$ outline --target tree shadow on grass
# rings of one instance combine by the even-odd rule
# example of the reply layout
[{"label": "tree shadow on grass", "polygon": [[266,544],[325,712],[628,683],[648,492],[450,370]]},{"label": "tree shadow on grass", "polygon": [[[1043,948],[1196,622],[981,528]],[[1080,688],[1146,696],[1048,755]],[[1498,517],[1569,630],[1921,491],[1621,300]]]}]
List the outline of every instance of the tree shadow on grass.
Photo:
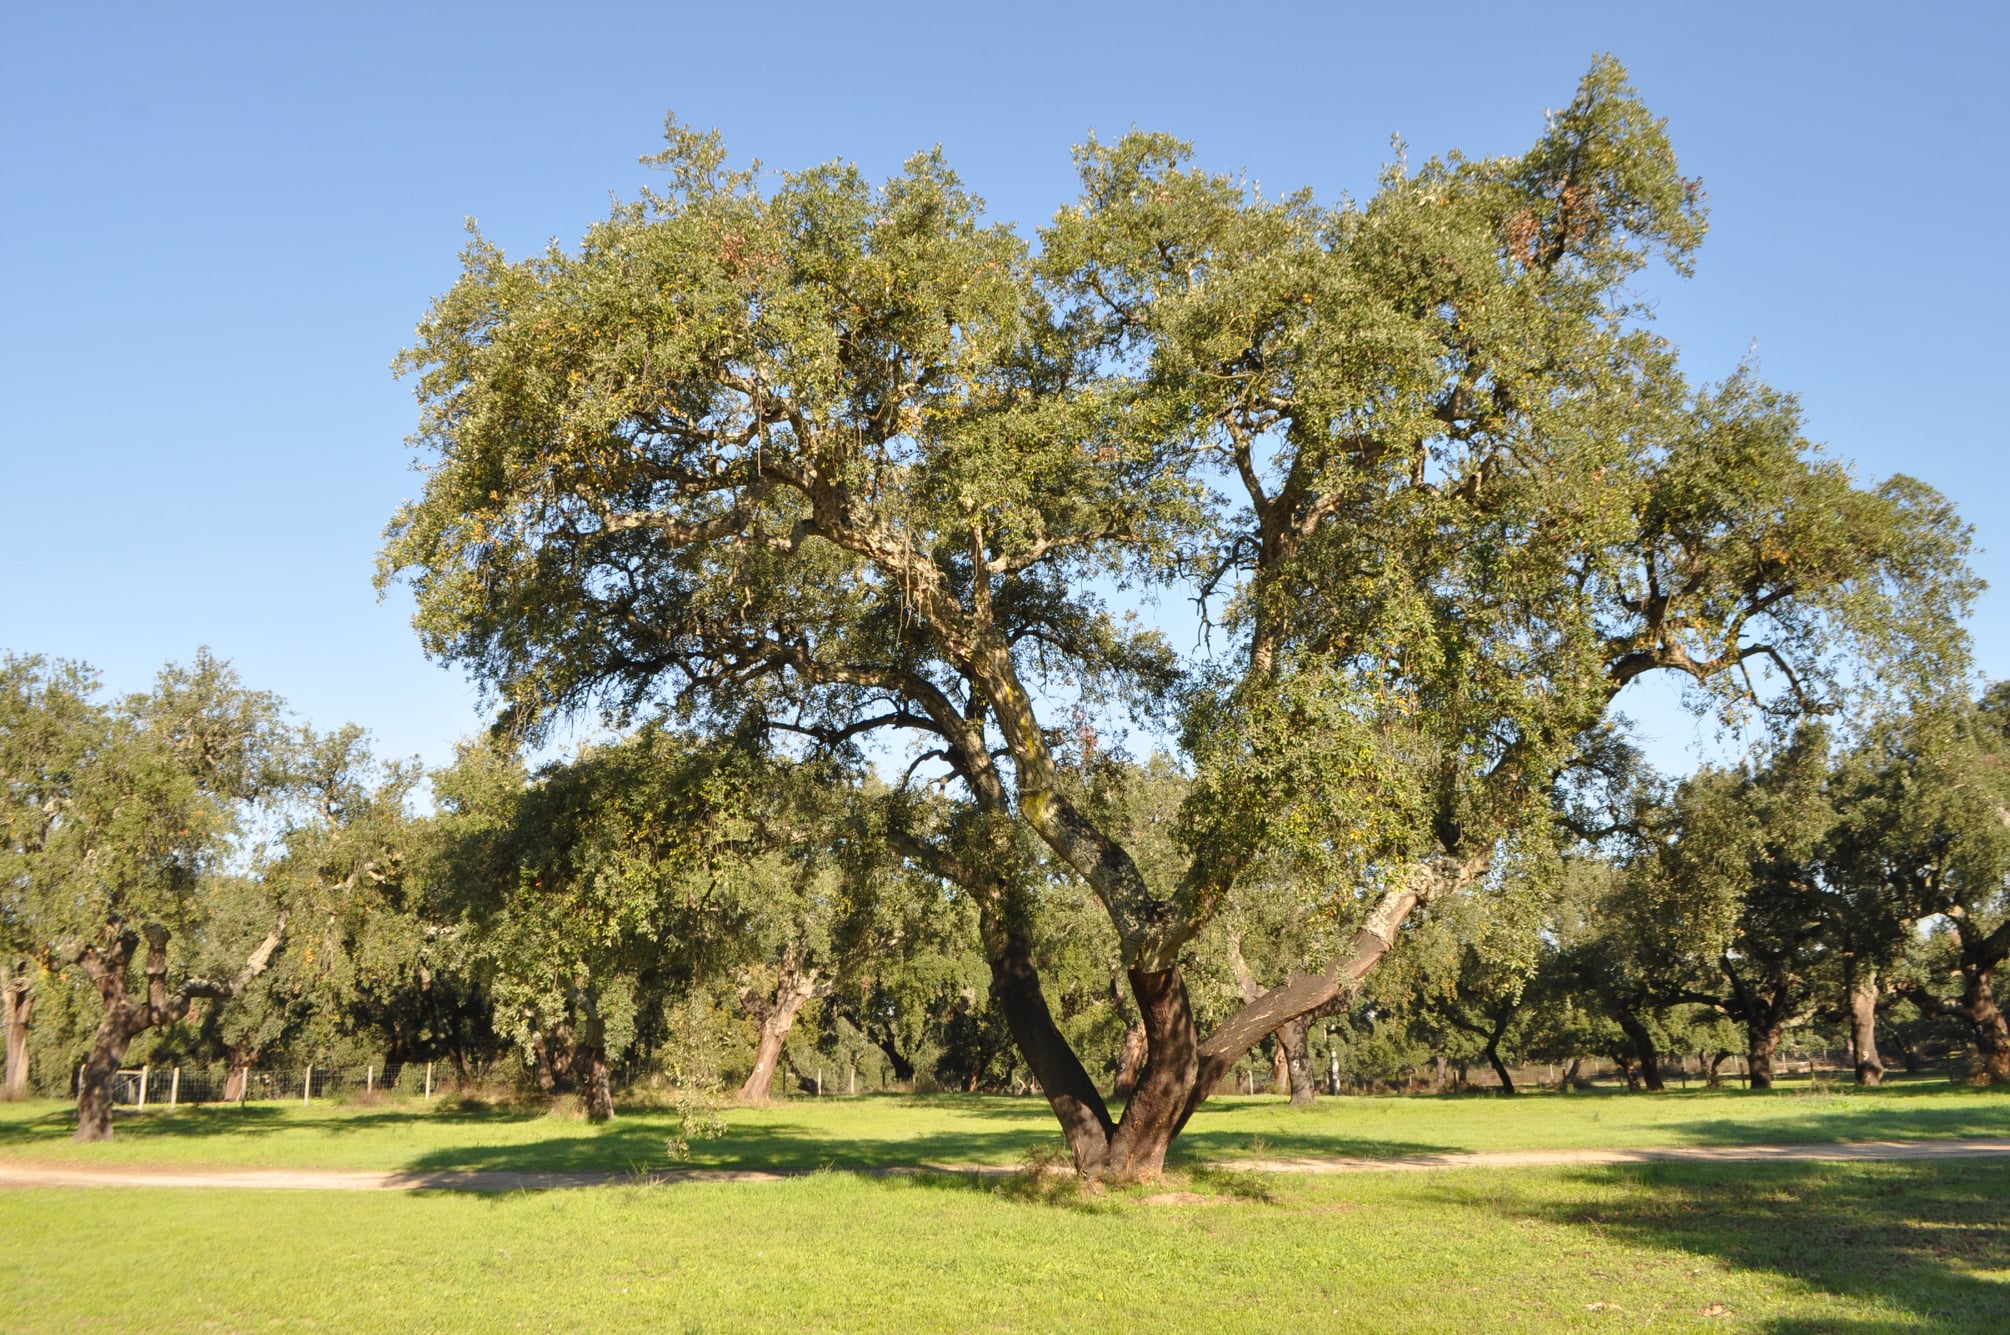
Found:
[{"label": "tree shadow on grass", "polygon": [[[2010,1163],[1991,1160],[1841,1164],[1634,1165],[1573,1170],[1565,1180],[1581,1187],[1563,1199],[1512,1183],[1449,1180],[1432,1194],[1463,1206],[1485,1205],[1511,1216],[1585,1228],[1639,1247],[1714,1259],[1741,1270],[1766,1272],[1826,1293],[1908,1310],[1936,1330],[1994,1332],[2010,1329]],[[1915,1321],[1805,1321],[1786,1317],[1756,1328],[1788,1335],[1810,1335],[1816,1331],[1873,1332],[1920,1329]]]},{"label": "tree shadow on grass", "polygon": [[[364,1112],[341,1111],[338,1115],[302,1118],[290,1107],[268,1103],[189,1105],[176,1108],[114,1109],[114,1142],[171,1143],[225,1137],[259,1137],[306,1132],[344,1136],[418,1124],[504,1124],[534,1121],[547,1115],[544,1111],[514,1108],[433,1106],[423,1110],[398,1109]],[[68,1139],[77,1125],[75,1109],[65,1106],[32,1118],[0,1121],[0,1150],[46,1145]]]},{"label": "tree shadow on grass", "polygon": [[679,1124],[674,1117],[623,1117],[588,1134],[541,1139],[510,1144],[440,1147],[412,1157],[401,1166],[413,1172],[474,1171],[548,1172],[657,1170],[671,1168],[804,1172],[822,1169],[868,1171],[938,1164],[979,1166],[1017,1163],[1029,1147],[1050,1137],[1049,1133],[957,1131],[886,1139],[845,1139],[801,1124],[773,1123],[731,1126],[723,1138],[691,1141],[688,1159],[672,1160],[669,1143]]}]

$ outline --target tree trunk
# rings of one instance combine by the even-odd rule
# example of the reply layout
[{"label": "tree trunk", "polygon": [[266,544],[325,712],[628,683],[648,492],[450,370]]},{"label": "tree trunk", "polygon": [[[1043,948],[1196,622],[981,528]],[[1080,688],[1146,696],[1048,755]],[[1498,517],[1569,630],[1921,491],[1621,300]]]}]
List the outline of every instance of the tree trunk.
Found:
[{"label": "tree trunk", "polygon": [[113,1080],[132,1039],[147,1029],[176,1023],[185,1017],[196,998],[227,999],[237,997],[264,970],[283,937],[288,918],[282,913],[275,927],[251,955],[237,977],[227,984],[191,978],[171,993],[166,985],[168,930],[158,924],[146,924],[145,994],[137,1001],[128,995],[126,972],[141,937],[115,918],[102,925],[97,943],[77,947],[72,957],[97,988],[106,1007],[80,1078],[78,1094],[78,1127],[73,1138],[82,1144],[112,1139]]},{"label": "tree trunk", "polygon": [[1851,981],[1846,993],[1851,1025],[1851,1039],[1856,1081],[1860,1086],[1873,1087],[1881,1084],[1884,1067],[1876,1043],[1877,1006],[1879,991],[1875,970],[1864,970]]},{"label": "tree trunk", "polygon": [[247,1099],[249,1076],[257,1058],[257,1051],[232,1048],[229,1053],[229,1060],[224,1097],[226,1101],[242,1103]]},{"label": "tree trunk", "polygon": [[550,1027],[549,1031],[540,1028],[532,1037],[533,1074],[541,1093],[556,1098],[575,1091],[575,1055],[577,1048],[570,1024],[560,1023]]},{"label": "tree trunk", "polygon": [[1120,1180],[1152,1179],[1161,1176],[1167,1151],[1206,1092],[1200,1090],[1199,1041],[1182,972],[1176,967],[1157,971],[1130,970],[1128,975],[1147,1034],[1148,1054],[1135,1091],[1110,1142],[1106,1173]]},{"label": "tree trunk", "polygon": [[1499,1080],[1504,1095],[1512,1096],[1517,1092],[1509,1069],[1500,1056],[1495,1042],[1489,1042],[1484,1049],[1484,1054]]},{"label": "tree trunk", "polygon": [[1722,1064],[1734,1055],[1730,1050],[1720,1048],[1708,1056],[1706,1071],[1706,1088],[1713,1090],[1722,1088]]},{"label": "tree trunk", "polygon": [[1145,1059],[1147,1045],[1145,1029],[1140,1022],[1127,1026],[1118,1059],[1118,1069],[1112,1091],[1112,1099],[1128,1099],[1135,1090],[1139,1072]]},{"label": "tree trunk", "polygon": [[145,1026],[134,1023],[133,1007],[121,1005],[108,1011],[96,1030],[91,1050],[82,1070],[78,1098],[78,1125],[72,1139],[80,1144],[108,1141],[113,1138],[112,1117],[115,1079],[131,1041]]},{"label": "tree trunk", "polygon": [[1318,1082],[1312,1066],[1309,1040],[1310,1020],[1298,1019],[1277,1030],[1287,1061],[1291,1102],[1296,1107],[1310,1107],[1315,1103],[1318,1093]]},{"label": "tree trunk", "polygon": [[1767,1022],[1748,1023],[1748,1084],[1751,1089],[1764,1090],[1773,1088],[1773,1062],[1780,1038],[1779,1026]]},{"label": "tree trunk", "polygon": [[754,1065],[738,1094],[742,1101],[762,1102],[771,1097],[773,1080],[779,1066],[785,1042],[802,1007],[815,992],[817,975],[814,969],[798,975],[791,958],[784,958],[773,994],[764,996],[750,988],[741,990],[741,999],[759,1023],[759,1037]]},{"label": "tree trunk", "polygon": [[1614,1013],[1633,1050],[1638,1066],[1639,1082],[1650,1092],[1663,1092],[1665,1086],[1659,1063],[1659,1054],[1650,1032],[1637,1014],[1626,1006],[1614,1007]]},{"label": "tree trunk", "polygon": [[1290,1089],[1290,1064],[1281,1029],[1272,1038],[1272,1091],[1280,1093],[1288,1093]]},{"label": "tree trunk", "polygon": [[604,1045],[594,1043],[588,1045],[583,1054],[585,1069],[581,1093],[584,1110],[589,1121],[599,1123],[612,1120],[615,1114],[611,1090],[611,1072]]},{"label": "tree trunk", "polygon": [[1582,1057],[1573,1057],[1570,1062],[1559,1084],[1559,1093],[1569,1093],[1579,1085],[1582,1062]]},{"label": "tree trunk", "polygon": [[4,1086],[0,1086],[0,1096],[10,1101],[27,1097],[29,1075],[28,1042],[35,1003],[34,983],[25,969],[0,969],[0,1027],[4,1027],[5,1051]]},{"label": "tree trunk", "polygon": [[1977,1083],[1999,1084],[2010,1083],[2010,1024],[1994,999],[1991,970],[1983,968],[1965,968],[1960,1011],[1973,1031],[1979,1065],[1973,1076]]},{"label": "tree trunk", "polygon": [[597,1000],[591,987],[582,987],[575,993],[575,1005],[581,1016],[580,1035],[569,1067],[581,1080],[580,1092],[583,1110],[589,1122],[602,1123],[613,1119],[614,1111],[611,1089],[611,1073],[606,1049],[605,1026],[597,1007]]}]

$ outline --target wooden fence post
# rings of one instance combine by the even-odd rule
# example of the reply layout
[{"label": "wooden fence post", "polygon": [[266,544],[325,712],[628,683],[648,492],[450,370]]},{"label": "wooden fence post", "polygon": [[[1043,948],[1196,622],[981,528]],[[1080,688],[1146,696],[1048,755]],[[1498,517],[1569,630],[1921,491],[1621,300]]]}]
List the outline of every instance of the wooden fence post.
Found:
[{"label": "wooden fence post", "polygon": [[172,1069],[170,1100],[170,1108],[178,1106],[178,1099],[179,1077],[180,1071],[178,1065]]},{"label": "wooden fence post", "polygon": [[303,1078],[303,1104],[307,1104],[311,1097],[311,1083],[313,1068],[311,1062],[306,1068]]},{"label": "wooden fence post", "polygon": [[429,1061],[426,1066],[424,1090],[424,1098],[429,1102],[432,1092],[432,1079],[433,1063]]},{"label": "wooden fence post", "polygon": [[140,1076],[137,1108],[144,1109],[146,1105],[150,1064],[143,1064]]},{"label": "wooden fence post", "polygon": [[366,1095],[374,1092],[374,1067],[366,1064]]}]

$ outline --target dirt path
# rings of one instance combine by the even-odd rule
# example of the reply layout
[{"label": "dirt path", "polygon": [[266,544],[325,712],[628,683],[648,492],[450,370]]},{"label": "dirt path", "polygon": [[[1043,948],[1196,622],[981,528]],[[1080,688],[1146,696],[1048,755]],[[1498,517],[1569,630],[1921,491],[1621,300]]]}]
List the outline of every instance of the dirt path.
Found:
[{"label": "dirt path", "polygon": [[[652,1172],[382,1171],[295,1169],[222,1169],[0,1160],[0,1188],[121,1186],[125,1187],[366,1191],[451,1190],[481,1192],[508,1192],[622,1185],[721,1182],[773,1182],[804,1175],[808,1170],[675,1169]],[[1662,1162],[1804,1162],[1902,1160],[2010,1155],[2010,1138],[1899,1142],[1509,1151],[1388,1158],[1308,1158],[1225,1161],[1216,1166],[1239,1171],[1324,1174],[1401,1171],[1439,1171],[1465,1168],[1635,1164]],[[869,1176],[901,1176],[929,1173],[999,1176],[1018,1171],[1005,1166],[919,1165],[912,1167],[862,1170]]]}]

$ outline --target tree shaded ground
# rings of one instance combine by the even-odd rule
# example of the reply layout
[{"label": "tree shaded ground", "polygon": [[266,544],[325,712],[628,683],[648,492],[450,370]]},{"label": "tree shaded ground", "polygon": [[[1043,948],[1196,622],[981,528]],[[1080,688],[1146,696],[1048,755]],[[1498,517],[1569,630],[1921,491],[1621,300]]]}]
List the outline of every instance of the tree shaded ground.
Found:
[{"label": "tree shaded ground", "polygon": [[[1952,1163],[1691,1166],[1264,1178],[1199,1169],[1163,1186],[1090,1193],[1055,1179],[868,1178],[834,1172],[763,1185],[647,1187],[489,1196],[106,1190],[0,1191],[0,1281],[8,1329],[552,1329],[1102,1330],[1174,1311],[1184,1329],[1273,1330],[1282,1322],[1404,1331],[1686,1329],[1786,1332],[1989,1331],[2010,1327],[2010,1162]],[[135,1232],[151,1239],[147,1266],[102,1266]]]},{"label": "tree shaded ground", "polygon": [[[1188,1164],[1261,1157],[1376,1157],[1524,1149],[1629,1148],[2010,1136],[2010,1093],[1964,1089],[1931,1080],[1861,1092],[1784,1083],[1775,1093],[1674,1091],[1650,1098],[1609,1092],[1495,1098],[1486,1096],[1334,1098],[1302,1112],[1271,1096],[1219,1098],[1201,1110],[1181,1146]],[[391,1098],[371,1105],[272,1103],[121,1114],[118,1141],[88,1148],[68,1143],[74,1110],[52,1102],[0,1105],[0,1156],[88,1162],[407,1170],[615,1171],[666,1166],[676,1114],[626,1106],[615,1122],[599,1127],[573,1116],[444,1100],[432,1104]],[[811,1100],[726,1110],[727,1136],[691,1143],[691,1166],[750,1169],[879,1168],[922,1164],[1011,1166],[1057,1137],[1045,1107],[1036,1099],[940,1095]]]}]

